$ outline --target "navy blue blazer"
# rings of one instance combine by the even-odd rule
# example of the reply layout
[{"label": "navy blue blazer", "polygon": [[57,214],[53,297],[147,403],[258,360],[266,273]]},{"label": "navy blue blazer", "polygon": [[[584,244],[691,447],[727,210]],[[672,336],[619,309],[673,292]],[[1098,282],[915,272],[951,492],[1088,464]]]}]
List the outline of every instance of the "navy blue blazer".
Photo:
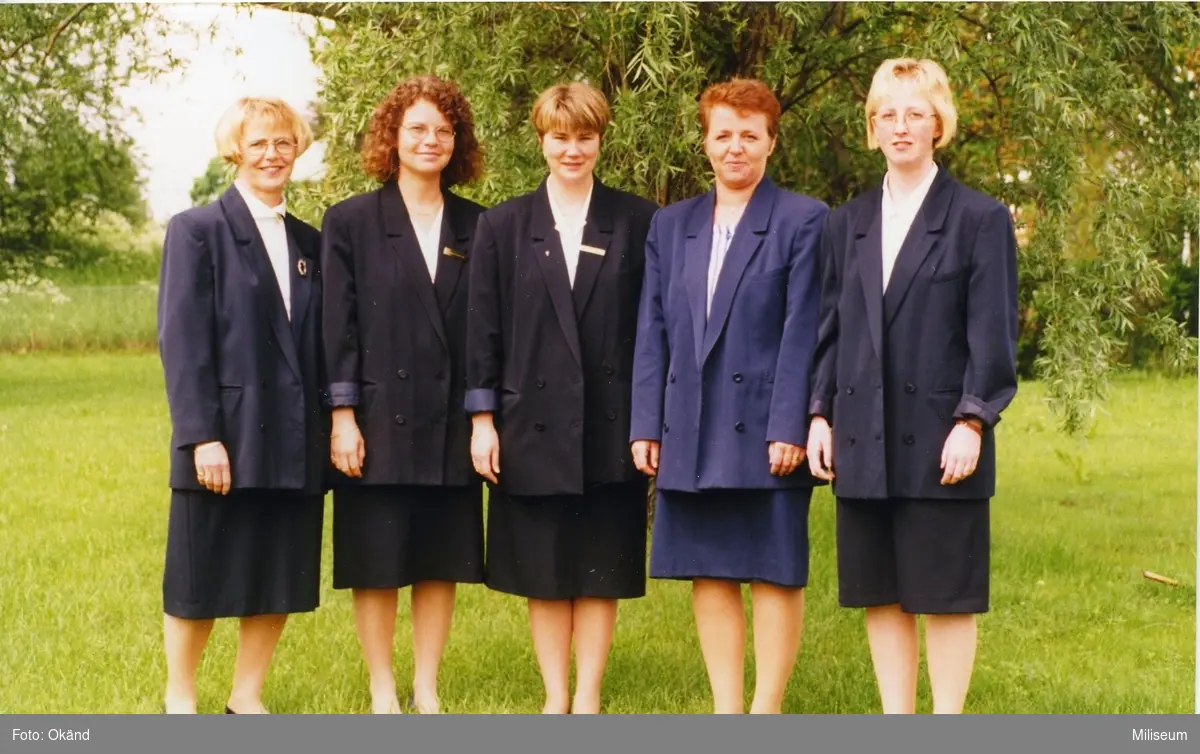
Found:
[{"label": "navy blue blazer", "polygon": [[819,293],[818,243],[828,206],[817,200],[781,189],[765,177],[757,188],[738,225],[720,271],[708,318],[705,313],[715,197],[715,191],[671,205],[655,214],[646,247],[646,264],[634,366],[633,411],[630,440],[661,440],[660,464],[655,484],[662,489],[694,492],[713,489],[775,489],[815,485],[805,463],[785,478],[770,474],[768,443],[778,441],[804,446],[807,438],[810,361],[816,340]]},{"label": "navy blue blazer", "polygon": [[483,207],[446,190],[435,278],[432,282],[398,185],[392,180],[372,192],[352,197],[330,207],[324,215],[322,234],[322,267],[325,302],[323,330],[331,406],[354,408],[366,451],[362,478],[353,480],[334,470],[335,485],[464,485],[479,482],[470,461],[470,421],[464,414],[468,259],[476,222]]},{"label": "navy blue blazer", "polygon": [[229,453],[232,489],[277,489],[323,494],[329,455],[329,413],[324,399],[320,335],[321,309],[320,232],[289,214],[285,219],[289,246],[292,315],[289,321],[267,252],[249,209],[236,188],[231,186],[216,202],[174,215],[168,223],[164,242],[157,310],[158,341],[172,426],[169,483],[173,489],[199,490],[193,455],[194,445],[220,440]]},{"label": "navy blue blazer", "polygon": [[647,481],[633,464],[628,442],[634,342],[641,289],[645,238],[657,204],[595,181],[582,241],[589,249],[581,250],[572,287],[544,181],[536,191],[502,203],[480,215],[470,263],[467,382],[464,406],[466,413],[492,412],[500,443],[500,486],[511,495],[579,495],[592,484]]},{"label": "navy blue blazer", "polygon": [[[940,168],[898,254],[886,293],[882,286],[881,185],[831,212],[822,239],[823,282],[821,322],[810,413],[826,417],[833,429],[834,494],[846,498],[984,499],[995,495],[995,425],[1017,391],[1015,356],[1018,331],[1016,244],[1010,212],[1002,203],[962,185]],[[954,485],[941,485],[940,453],[957,419],[977,417],[984,426],[980,458],[974,474]]]}]

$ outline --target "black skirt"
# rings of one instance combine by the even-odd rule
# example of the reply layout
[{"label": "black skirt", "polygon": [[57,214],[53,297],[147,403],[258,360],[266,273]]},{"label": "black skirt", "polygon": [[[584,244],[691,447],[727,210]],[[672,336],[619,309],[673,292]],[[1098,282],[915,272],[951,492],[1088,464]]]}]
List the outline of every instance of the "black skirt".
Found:
[{"label": "black skirt", "polygon": [[232,491],[227,497],[206,491],[173,490],[171,496],[163,587],[164,612],[186,620],[308,612],[318,608],[324,496],[273,490]]},{"label": "black skirt", "polygon": [[540,600],[560,600],[587,597],[613,599],[639,598],[646,593],[647,515],[647,484],[643,482],[593,485],[582,496],[562,495],[539,497],[511,496],[491,487],[488,509],[488,541],[487,586],[497,591]]},{"label": "black skirt", "polygon": [[393,589],[431,580],[464,583],[482,583],[484,576],[484,540],[481,483],[459,487],[409,486],[392,485],[351,487],[334,491],[333,542],[333,585],[335,589],[358,588]]}]

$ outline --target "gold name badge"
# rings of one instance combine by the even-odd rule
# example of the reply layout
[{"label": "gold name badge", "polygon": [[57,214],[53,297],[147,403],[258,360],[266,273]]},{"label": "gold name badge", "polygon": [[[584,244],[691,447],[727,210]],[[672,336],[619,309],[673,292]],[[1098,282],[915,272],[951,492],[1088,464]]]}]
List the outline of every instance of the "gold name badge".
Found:
[{"label": "gold name badge", "polygon": [[580,248],[581,251],[600,256],[604,256],[606,253],[605,249],[588,245],[581,245]]},{"label": "gold name badge", "polygon": [[461,260],[466,260],[466,255],[463,254],[449,247],[444,247],[443,251],[443,255],[456,259]]}]

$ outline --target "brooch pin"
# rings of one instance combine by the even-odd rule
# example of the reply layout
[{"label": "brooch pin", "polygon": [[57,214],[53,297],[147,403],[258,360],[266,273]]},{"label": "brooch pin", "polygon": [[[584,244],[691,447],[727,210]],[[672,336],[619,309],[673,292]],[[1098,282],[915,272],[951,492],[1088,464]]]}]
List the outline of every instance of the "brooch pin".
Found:
[{"label": "brooch pin", "polygon": [[307,274],[307,264],[305,259],[302,258],[298,261],[297,266],[298,272],[301,277],[305,277]]}]

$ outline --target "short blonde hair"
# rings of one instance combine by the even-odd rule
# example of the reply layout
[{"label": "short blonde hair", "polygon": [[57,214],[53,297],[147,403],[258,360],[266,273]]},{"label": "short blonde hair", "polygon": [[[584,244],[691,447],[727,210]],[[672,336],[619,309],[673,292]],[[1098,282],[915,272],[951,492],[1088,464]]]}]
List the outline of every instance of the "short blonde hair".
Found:
[{"label": "short blonde hair", "polygon": [[234,102],[223,114],[215,130],[215,140],[219,156],[227,162],[239,167],[242,161],[241,142],[247,127],[251,122],[262,119],[274,125],[279,125],[290,131],[297,143],[297,157],[304,153],[313,142],[313,134],[310,126],[294,109],[281,99],[269,98],[243,97]]},{"label": "short blonde hair", "polygon": [[601,91],[587,83],[574,82],[567,84],[557,84],[540,93],[532,107],[532,120],[539,139],[551,131],[563,131],[570,132],[591,131],[602,137],[611,119],[611,112],[607,99]]},{"label": "short blonde hair", "polygon": [[939,149],[950,143],[956,132],[957,114],[947,76],[942,67],[932,60],[908,58],[886,59],[876,71],[866,102],[865,110],[868,148],[873,150],[879,148],[874,129],[874,118],[882,101],[903,82],[908,81],[915,83],[919,94],[929,100],[941,125],[941,134],[934,146]]}]

